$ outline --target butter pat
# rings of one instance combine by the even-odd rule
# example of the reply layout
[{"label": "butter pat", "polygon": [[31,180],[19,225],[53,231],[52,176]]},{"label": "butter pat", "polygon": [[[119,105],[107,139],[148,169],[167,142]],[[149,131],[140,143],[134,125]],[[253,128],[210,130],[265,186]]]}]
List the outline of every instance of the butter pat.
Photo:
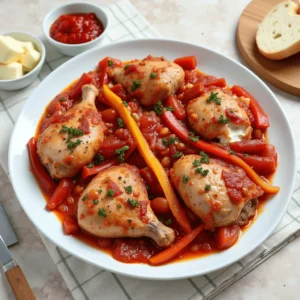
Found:
[{"label": "butter pat", "polygon": [[21,64],[17,62],[11,62],[13,63],[5,64],[0,64],[0,80],[9,80],[16,79],[22,76],[23,76],[23,71],[22,64]]},{"label": "butter pat", "polygon": [[24,67],[24,70],[29,71],[33,69],[36,66],[40,59],[41,55],[39,52],[33,49],[29,49],[29,50],[22,58],[21,62]]},{"label": "butter pat", "polygon": [[24,50],[22,46],[15,40],[9,37],[3,36],[0,35],[0,63],[7,64],[21,60]]}]

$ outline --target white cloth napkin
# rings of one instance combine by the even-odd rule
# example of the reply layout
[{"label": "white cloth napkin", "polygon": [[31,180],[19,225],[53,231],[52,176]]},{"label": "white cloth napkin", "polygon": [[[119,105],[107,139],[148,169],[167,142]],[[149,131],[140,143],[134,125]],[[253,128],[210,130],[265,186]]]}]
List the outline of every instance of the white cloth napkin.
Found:
[{"label": "white cloth napkin", "polygon": [[[42,235],[40,235],[73,296],[77,300],[112,299],[174,299],[211,299],[221,291],[256,267],[297,237],[300,233],[300,173],[298,169],[296,184],[296,188],[287,211],[282,221],[270,237],[258,248],[246,257],[230,266],[218,271],[209,274],[188,279],[172,281],[154,281],[134,279],[112,273],[88,264],[70,255],[56,246]],[[0,91],[0,126],[1,130],[0,149],[0,162],[4,169],[8,172],[7,158],[8,154],[8,145],[14,124],[27,98],[41,81],[56,68],[69,59],[59,53],[49,44],[45,42],[47,50],[47,58],[39,77],[33,84],[22,90],[14,92]],[[111,21],[111,27],[102,44],[107,44],[128,39],[154,37],[160,37],[159,33],[142,17],[129,1],[125,0],[105,8]]]}]

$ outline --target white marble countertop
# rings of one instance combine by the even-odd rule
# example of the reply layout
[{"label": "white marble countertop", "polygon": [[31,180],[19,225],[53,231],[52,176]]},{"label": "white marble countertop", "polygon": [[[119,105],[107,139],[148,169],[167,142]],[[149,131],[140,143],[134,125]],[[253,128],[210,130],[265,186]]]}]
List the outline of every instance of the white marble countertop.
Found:
[{"label": "white marble countertop", "polygon": [[[251,1],[247,0],[154,0],[150,1],[142,0],[131,0],[140,12],[163,36],[193,42],[210,47],[240,61],[235,43],[235,32],[239,16],[244,8]],[[15,198],[7,177],[0,166],[0,201],[5,207],[11,221],[19,237],[20,242],[11,248],[11,252],[23,270],[38,299],[73,299],[50,257],[35,228],[28,219]],[[297,239],[256,269],[228,288],[215,298],[219,300],[224,299],[243,300],[258,299],[299,299],[300,271],[300,260],[298,259],[300,246],[300,239]],[[41,25],[44,17],[50,9],[62,3],[72,1],[58,0],[47,1],[43,0],[0,0],[0,31],[20,30],[28,31],[37,35],[43,34]],[[7,299],[15,299],[2,271],[0,275],[0,300]],[[293,107],[296,98],[280,92],[280,98],[284,98],[283,108],[287,111]],[[115,2],[107,0],[99,0],[92,3],[102,4]],[[294,131],[296,136],[300,134],[299,128]],[[299,147],[300,141],[296,141]]]}]

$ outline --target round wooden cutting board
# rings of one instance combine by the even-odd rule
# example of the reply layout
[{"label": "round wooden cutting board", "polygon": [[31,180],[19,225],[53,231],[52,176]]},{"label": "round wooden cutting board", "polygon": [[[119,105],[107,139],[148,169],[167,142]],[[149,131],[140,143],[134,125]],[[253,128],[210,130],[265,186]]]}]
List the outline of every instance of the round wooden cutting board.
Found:
[{"label": "round wooden cutting board", "polygon": [[258,75],[278,88],[295,95],[300,96],[300,53],[294,55],[281,61],[275,61],[265,58],[258,50],[255,39],[258,26],[268,12],[279,3],[284,1],[280,0],[253,0],[246,8],[241,15],[238,26],[237,35],[237,41],[238,47],[242,56],[246,62]]}]

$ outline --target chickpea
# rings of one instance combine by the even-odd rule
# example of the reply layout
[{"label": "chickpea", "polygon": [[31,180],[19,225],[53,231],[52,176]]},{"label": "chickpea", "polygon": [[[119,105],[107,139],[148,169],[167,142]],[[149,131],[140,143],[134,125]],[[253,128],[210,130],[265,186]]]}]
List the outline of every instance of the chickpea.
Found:
[{"label": "chickpea", "polygon": [[197,114],[196,113],[192,113],[191,115],[190,113],[190,118],[196,121],[198,121],[199,118]]},{"label": "chickpea", "polygon": [[66,200],[68,204],[74,204],[75,201],[74,201],[73,197],[69,195],[67,198],[67,200]]},{"label": "chickpea", "polygon": [[161,163],[164,168],[165,167],[169,167],[171,163],[171,161],[170,157],[166,156],[161,160]]},{"label": "chickpea", "polygon": [[131,115],[136,122],[139,122],[139,117],[137,113],[132,113]]},{"label": "chickpea", "polygon": [[164,127],[160,130],[159,135],[160,137],[164,137],[168,135],[169,133],[169,129],[167,127]]},{"label": "chickpea", "polygon": [[188,89],[192,88],[193,86],[193,84],[189,83],[187,84],[186,84],[185,88]]},{"label": "chickpea", "polygon": [[62,204],[58,206],[58,210],[62,212],[67,212],[68,211],[68,207],[66,205]]},{"label": "chickpea", "polygon": [[74,193],[77,195],[79,195],[83,192],[84,188],[82,186],[78,185],[74,188]]},{"label": "chickpea", "polygon": [[199,245],[197,244],[195,244],[190,247],[190,251],[195,252],[199,250]]}]

